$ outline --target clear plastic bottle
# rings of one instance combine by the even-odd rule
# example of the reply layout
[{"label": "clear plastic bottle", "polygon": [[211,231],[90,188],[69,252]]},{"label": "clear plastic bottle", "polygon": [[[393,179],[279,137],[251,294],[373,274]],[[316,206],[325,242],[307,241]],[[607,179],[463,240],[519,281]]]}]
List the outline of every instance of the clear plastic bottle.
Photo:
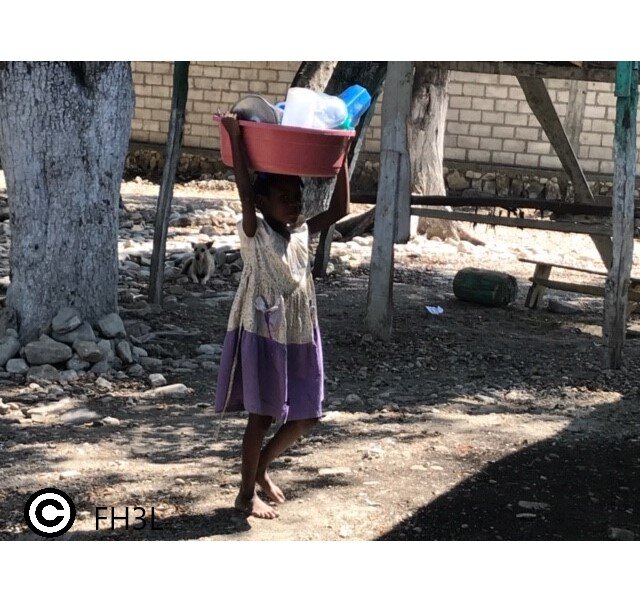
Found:
[{"label": "clear plastic bottle", "polygon": [[314,126],[320,129],[333,129],[338,127],[347,118],[348,114],[347,106],[341,98],[318,92],[318,101],[315,113]]}]

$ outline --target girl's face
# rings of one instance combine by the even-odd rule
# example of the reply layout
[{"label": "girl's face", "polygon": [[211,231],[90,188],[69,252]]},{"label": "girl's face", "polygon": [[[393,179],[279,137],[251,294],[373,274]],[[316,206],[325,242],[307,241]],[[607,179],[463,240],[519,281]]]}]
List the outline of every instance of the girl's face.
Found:
[{"label": "girl's face", "polygon": [[302,208],[302,191],[297,177],[291,176],[282,176],[270,182],[268,199],[263,207],[269,214],[273,218],[282,224],[291,225],[295,224],[300,216]]}]

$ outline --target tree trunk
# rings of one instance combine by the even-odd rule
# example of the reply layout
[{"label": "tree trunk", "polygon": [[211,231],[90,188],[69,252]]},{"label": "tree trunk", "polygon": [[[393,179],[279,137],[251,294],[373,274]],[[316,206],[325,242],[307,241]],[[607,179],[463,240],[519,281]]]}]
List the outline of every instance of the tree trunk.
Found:
[{"label": "tree trunk", "polygon": [[301,64],[292,82],[292,87],[301,87],[308,88],[315,91],[324,91],[333,73],[338,62],[336,61],[304,61]]},{"label": "tree trunk", "polygon": [[10,255],[11,281],[7,295],[7,306],[17,313],[20,338],[25,342],[39,336],[60,308],[75,307],[86,321],[93,322],[104,314],[117,311],[118,258],[117,254],[119,190],[129,138],[134,99],[130,66],[127,62],[11,62],[0,65],[0,155],[7,182],[12,242]]},{"label": "tree trunk", "polygon": [[[292,86],[309,87],[316,91],[323,91],[328,94],[337,95],[349,86],[357,83],[365,87],[373,97],[379,94],[386,72],[386,62],[341,61],[336,64],[332,62],[306,62],[302,64],[292,82]],[[308,219],[326,210],[335,186],[336,178],[303,178],[305,185],[303,196],[304,215]],[[349,154],[350,175],[352,174],[362,143],[363,136],[370,119],[365,115],[361,119],[356,131],[356,137],[352,142]]]},{"label": "tree trunk", "polygon": [[[446,196],[446,191],[443,172],[444,141],[448,103],[447,85],[449,80],[449,70],[429,66],[422,62],[416,62],[413,83],[411,108],[408,131],[412,178],[412,194]],[[420,217],[417,226],[417,232],[431,237],[448,238],[469,240],[477,244],[481,243],[467,232],[458,222]],[[451,207],[444,208],[451,211]]]},{"label": "tree trunk", "polygon": [[[337,63],[327,62],[303,62],[291,85],[308,87],[316,91],[324,91],[329,94],[337,95],[349,86],[357,83],[366,88],[372,96],[372,102],[370,108],[362,117],[356,129],[356,138],[352,143],[348,154],[349,166],[349,177],[353,174],[364,139],[364,136],[373,114],[377,98],[381,91],[386,73],[387,62],[342,61]],[[305,178],[305,187],[303,197],[304,212],[307,219],[327,209],[337,178]],[[330,247],[336,225],[332,225],[328,230],[322,232],[316,253],[313,271],[314,278],[325,275],[330,253]]]}]

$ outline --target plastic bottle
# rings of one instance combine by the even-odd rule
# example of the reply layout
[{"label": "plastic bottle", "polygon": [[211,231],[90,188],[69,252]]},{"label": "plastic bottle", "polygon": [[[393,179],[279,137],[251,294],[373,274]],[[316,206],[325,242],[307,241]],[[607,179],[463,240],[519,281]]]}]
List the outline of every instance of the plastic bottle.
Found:
[{"label": "plastic bottle", "polygon": [[347,106],[341,98],[318,92],[318,101],[315,114],[314,127],[321,129],[332,129],[336,128],[342,124],[348,116]]},{"label": "plastic bottle", "polygon": [[371,97],[368,91],[362,86],[356,84],[351,86],[342,92],[339,97],[343,100],[347,108],[348,118],[338,126],[342,129],[350,129],[355,128],[360,118],[367,110],[371,104]]}]

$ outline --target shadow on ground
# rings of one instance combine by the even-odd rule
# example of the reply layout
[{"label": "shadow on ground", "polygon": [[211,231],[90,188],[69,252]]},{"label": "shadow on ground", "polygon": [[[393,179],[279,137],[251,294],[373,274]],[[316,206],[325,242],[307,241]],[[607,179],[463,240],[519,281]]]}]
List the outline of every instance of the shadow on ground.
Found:
[{"label": "shadow on ground", "polygon": [[[625,529],[640,537],[640,432],[640,400],[635,396],[600,408],[573,422],[557,436],[527,447],[488,466],[419,510],[382,536],[382,540],[599,540],[618,537],[610,529]],[[620,424],[620,435],[604,434],[600,431],[606,422],[610,426]]]}]

